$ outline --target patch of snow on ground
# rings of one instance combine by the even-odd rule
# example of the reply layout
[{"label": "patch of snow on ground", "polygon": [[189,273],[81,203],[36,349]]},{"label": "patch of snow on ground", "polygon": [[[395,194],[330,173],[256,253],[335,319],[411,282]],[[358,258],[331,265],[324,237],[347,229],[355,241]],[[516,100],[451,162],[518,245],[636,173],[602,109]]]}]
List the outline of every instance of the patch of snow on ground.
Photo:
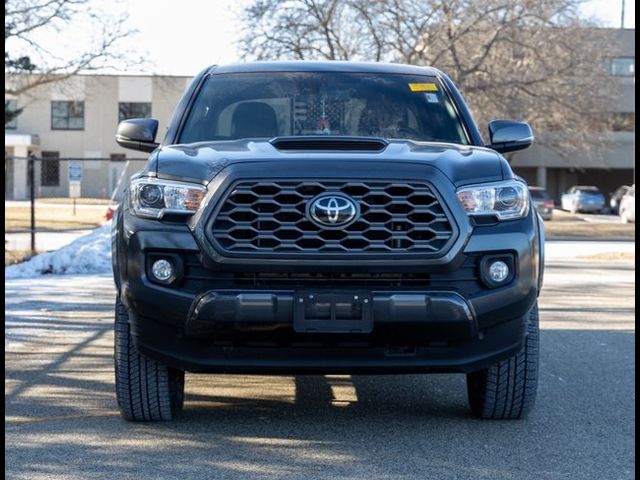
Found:
[{"label": "patch of snow on ground", "polygon": [[112,269],[111,258],[111,221],[107,223],[58,250],[37,255],[25,262],[10,266],[5,268],[5,279],[36,277],[43,274],[89,274],[110,273]]}]

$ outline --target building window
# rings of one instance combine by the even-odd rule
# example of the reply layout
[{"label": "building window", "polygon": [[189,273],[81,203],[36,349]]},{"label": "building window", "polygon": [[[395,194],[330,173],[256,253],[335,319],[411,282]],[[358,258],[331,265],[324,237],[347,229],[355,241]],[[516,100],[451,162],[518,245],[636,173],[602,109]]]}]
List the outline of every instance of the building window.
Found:
[{"label": "building window", "polygon": [[84,101],[52,101],[52,119],[51,126],[52,130],[84,130]]},{"label": "building window", "polygon": [[[17,101],[14,99],[5,99],[5,129],[17,129],[17,115],[15,112],[18,110],[17,105]],[[9,119],[6,118],[9,117]]]},{"label": "building window", "polygon": [[631,132],[635,131],[635,112],[625,112],[623,113],[617,113],[613,114],[612,129],[614,131],[624,131]]},{"label": "building window", "polygon": [[60,167],[59,152],[48,152],[42,151],[41,170],[41,186],[60,186]]},{"label": "building window", "polygon": [[120,102],[119,105],[119,122],[129,119],[136,118],[151,118],[151,103],[133,102]]},{"label": "building window", "polygon": [[611,71],[612,75],[617,76],[626,76],[630,77],[635,75],[635,58],[631,57],[621,57],[619,58],[613,58],[611,65]]}]

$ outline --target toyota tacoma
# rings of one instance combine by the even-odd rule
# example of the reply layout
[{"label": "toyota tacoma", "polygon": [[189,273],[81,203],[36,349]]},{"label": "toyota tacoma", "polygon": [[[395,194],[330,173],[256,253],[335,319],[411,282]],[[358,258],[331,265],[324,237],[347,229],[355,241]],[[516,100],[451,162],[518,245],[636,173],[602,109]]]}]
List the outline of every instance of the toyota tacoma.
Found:
[{"label": "toyota tacoma", "polygon": [[533,143],[533,133],[525,122],[496,119],[488,124],[489,143],[484,141],[458,89],[446,74],[434,68],[392,64],[340,62],[260,62],[208,67],[193,79],[179,102],[161,143],[156,142],[158,121],[149,118],[121,121],[115,139],[120,146],[151,153],[143,170],[132,176],[113,219],[112,256],[117,295],[115,310],[115,366],[117,401],[123,418],[133,421],[171,420],[183,408],[185,372],[263,374],[370,374],[465,373],[471,411],[481,419],[521,419],[533,406],[537,389],[539,336],[537,300],[542,285],[544,236],[542,222],[532,203],[526,183],[513,172],[503,153],[524,149]]}]

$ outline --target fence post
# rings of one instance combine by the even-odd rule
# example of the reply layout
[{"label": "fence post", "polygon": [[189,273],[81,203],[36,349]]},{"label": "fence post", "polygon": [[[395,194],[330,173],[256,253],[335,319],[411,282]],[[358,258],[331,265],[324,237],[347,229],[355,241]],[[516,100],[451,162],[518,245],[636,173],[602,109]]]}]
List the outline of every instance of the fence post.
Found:
[{"label": "fence post", "polygon": [[29,152],[28,161],[28,172],[30,184],[30,239],[31,253],[35,254],[36,250],[35,231],[35,174],[34,161],[35,155],[31,152]]}]

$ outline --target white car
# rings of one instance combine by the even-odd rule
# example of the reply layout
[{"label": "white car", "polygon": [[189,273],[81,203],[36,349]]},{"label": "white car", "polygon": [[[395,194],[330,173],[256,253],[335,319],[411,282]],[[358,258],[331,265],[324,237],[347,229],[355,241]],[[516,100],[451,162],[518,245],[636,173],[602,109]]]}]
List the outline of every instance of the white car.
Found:
[{"label": "white car", "polygon": [[632,222],[635,223],[635,185],[633,185],[626,194],[625,194],[620,203],[619,212],[622,223],[628,223]]},{"label": "white car", "polygon": [[605,198],[596,186],[574,186],[569,189],[569,191],[561,196],[561,201],[562,209],[569,211],[572,213],[581,212],[599,213],[604,211],[605,205]]}]

